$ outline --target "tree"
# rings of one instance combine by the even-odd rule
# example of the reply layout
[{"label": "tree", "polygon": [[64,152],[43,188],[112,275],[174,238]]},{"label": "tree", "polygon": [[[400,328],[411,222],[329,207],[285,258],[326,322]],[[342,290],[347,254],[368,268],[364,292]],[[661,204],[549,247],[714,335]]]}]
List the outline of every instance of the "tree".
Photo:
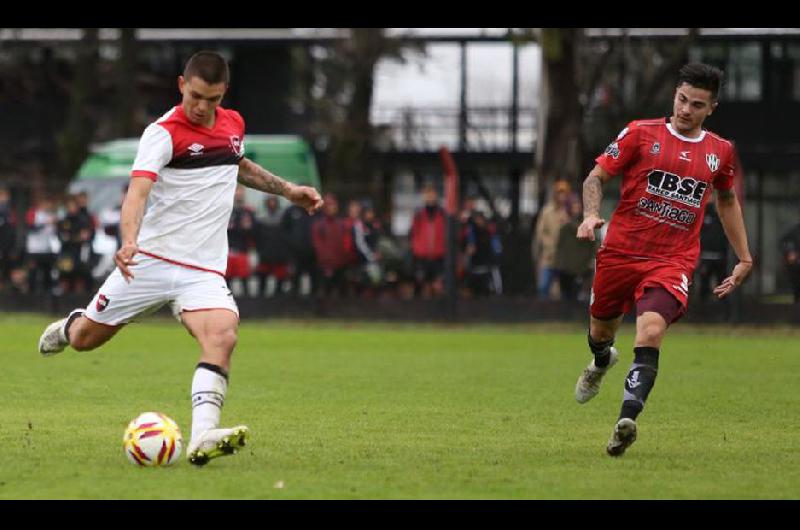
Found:
[{"label": "tree", "polygon": [[54,179],[66,183],[71,179],[87,155],[90,143],[93,138],[96,122],[92,106],[96,100],[99,56],[98,28],[84,28],[83,37],[77,47],[77,56],[66,121],[63,128],[57,135],[58,157]]},{"label": "tree", "polygon": [[664,111],[674,88],[669,81],[687,59],[689,50],[698,38],[697,28],[690,28],[684,36],[668,39],[654,37],[632,40],[627,29],[620,36],[588,37],[585,28],[544,28],[535,33],[542,50],[541,94],[536,154],[536,172],[540,189],[543,193],[556,178],[564,178],[578,187],[592,165],[591,159],[629,120]]},{"label": "tree", "polygon": [[383,195],[381,189],[383,183],[375,180],[372,152],[375,138],[375,132],[370,121],[370,112],[372,105],[375,69],[379,61],[385,58],[404,61],[407,52],[419,52],[424,49],[419,45],[411,45],[387,36],[384,28],[350,28],[350,37],[313,49],[313,81],[308,93],[313,109],[311,134],[327,148],[323,172],[327,186],[342,187],[344,182],[357,185],[360,192],[378,198]]}]

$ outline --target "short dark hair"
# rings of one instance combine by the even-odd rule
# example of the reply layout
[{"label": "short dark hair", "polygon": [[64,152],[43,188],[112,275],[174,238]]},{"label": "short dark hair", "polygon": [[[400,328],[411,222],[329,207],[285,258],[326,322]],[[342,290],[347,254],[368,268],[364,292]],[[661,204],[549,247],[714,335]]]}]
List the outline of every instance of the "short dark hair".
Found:
[{"label": "short dark hair", "polygon": [[701,63],[691,63],[683,66],[678,73],[677,84],[679,88],[684,82],[694,87],[711,91],[712,99],[717,100],[723,76],[722,70],[713,66]]},{"label": "short dark hair", "polygon": [[227,62],[219,53],[211,51],[199,51],[191,56],[187,62],[184,69],[183,76],[188,82],[192,77],[198,77],[209,84],[229,83],[229,70]]}]

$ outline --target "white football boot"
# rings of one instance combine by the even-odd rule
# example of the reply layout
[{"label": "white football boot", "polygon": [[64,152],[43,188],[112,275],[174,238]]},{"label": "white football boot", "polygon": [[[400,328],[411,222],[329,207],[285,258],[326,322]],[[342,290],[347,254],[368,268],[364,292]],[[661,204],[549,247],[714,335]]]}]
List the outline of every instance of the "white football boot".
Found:
[{"label": "white football boot", "polygon": [[192,464],[200,466],[204,465],[212,459],[223,456],[234,454],[246,445],[246,440],[249,434],[249,429],[244,424],[233,428],[224,429],[210,429],[204,432],[191,441],[187,449],[187,459]]},{"label": "white football boot", "polygon": [[627,418],[621,418],[615,425],[613,434],[608,443],[607,448],[607,453],[611,456],[621,456],[625,451],[637,438],[637,424],[633,419]]},{"label": "white football boot", "polygon": [[605,374],[617,363],[619,355],[615,347],[610,347],[610,357],[609,364],[605,367],[600,368],[595,365],[594,357],[587,367],[583,371],[577,382],[575,389],[575,398],[578,403],[584,403],[588,401],[598,394],[600,389],[600,384]]},{"label": "white football boot", "polygon": [[69,343],[65,333],[65,327],[66,323],[73,314],[78,313],[82,314],[85,311],[82,309],[75,309],[66,317],[48,325],[40,337],[38,344],[39,351],[43,356],[48,357],[56,354],[62,352]]}]

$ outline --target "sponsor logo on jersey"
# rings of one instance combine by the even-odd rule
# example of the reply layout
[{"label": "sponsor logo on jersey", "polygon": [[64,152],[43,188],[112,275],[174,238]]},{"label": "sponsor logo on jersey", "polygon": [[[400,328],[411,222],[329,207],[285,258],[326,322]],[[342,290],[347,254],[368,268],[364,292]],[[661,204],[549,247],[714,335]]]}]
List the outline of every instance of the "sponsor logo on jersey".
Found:
[{"label": "sponsor logo on jersey", "polygon": [[96,308],[98,312],[102,312],[108,305],[110,301],[105,295],[99,293],[98,298],[98,299],[96,303]]},{"label": "sponsor logo on jersey", "polygon": [[686,225],[690,225],[696,220],[696,213],[690,210],[678,208],[667,202],[662,202],[651,199],[645,197],[641,197],[638,202],[638,207],[640,211],[648,212],[656,215],[666,220],[674,221]]},{"label": "sponsor logo on jersey", "polygon": [[200,144],[196,143],[193,143],[192,145],[188,147],[188,150],[191,151],[190,156],[195,156],[202,155],[203,153],[204,146]]},{"label": "sponsor logo on jersey", "polygon": [[614,158],[614,159],[618,159],[620,155],[620,151],[619,146],[617,142],[613,142],[607,148],[606,147],[605,154]]},{"label": "sponsor logo on jersey", "polygon": [[705,158],[708,166],[712,173],[716,171],[719,168],[720,160],[717,155],[713,153],[708,153]]},{"label": "sponsor logo on jersey", "polygon": [[679,160],[685,161],[689,161],[690,163],[691,159],[689,157],[690,151],[680,151],[679,158]]},{"label": "sponsor logo on jersey", "polygon": [[657,154],[660,152],[660,147],[661,147],[659,142],[654,142],[650,150],[650,154],[656,155]]},{"label": "sponsor logo on jersey", "polygon": [[691,206],[698,207],[702,204],[702,200],[708,186],[707,182],[688,177],[681,177],[677,175],[660,170],[654,170],[647,176],[648,182],[647,191],[651,194],[678,201]]}]

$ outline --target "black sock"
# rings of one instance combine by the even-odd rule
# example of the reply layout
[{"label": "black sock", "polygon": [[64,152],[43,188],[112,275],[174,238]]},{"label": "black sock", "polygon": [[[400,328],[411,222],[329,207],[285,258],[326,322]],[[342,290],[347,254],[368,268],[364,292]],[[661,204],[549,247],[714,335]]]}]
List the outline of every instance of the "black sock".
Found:
[{"label": "black sock", "polygon": [[590,334],[588,336],[588,343],[591,351],[595,358],[595,365],[599,368],[608,366],[610,359],[610,348],[614,343],[614,338],[607,341],[599,341],[601,342],[594,341]]},{"label": "black sock", "polygon": [[619,418],[629,418],[635,420],[643,409],[647,398],[654,385],[657,374],[658,367],[659,349],[650,347],[634,347],[635,357],[624,385],[623,401]]},{"label": "black sock", "polygon": [[209,363],[203,362],[199,362],[195,368],[202,368],[214,372],[218,374],[224,378],[226,382],[229,380],[229,376],[227,372],[221,367],[217,365]]},{"label": "black sock", "polygon": [[69,329],[74,320],[79,317],[83,315],[83,311],[73,311],[68,317],[64,327],[64,332],[68,342],[69,342]]}]

